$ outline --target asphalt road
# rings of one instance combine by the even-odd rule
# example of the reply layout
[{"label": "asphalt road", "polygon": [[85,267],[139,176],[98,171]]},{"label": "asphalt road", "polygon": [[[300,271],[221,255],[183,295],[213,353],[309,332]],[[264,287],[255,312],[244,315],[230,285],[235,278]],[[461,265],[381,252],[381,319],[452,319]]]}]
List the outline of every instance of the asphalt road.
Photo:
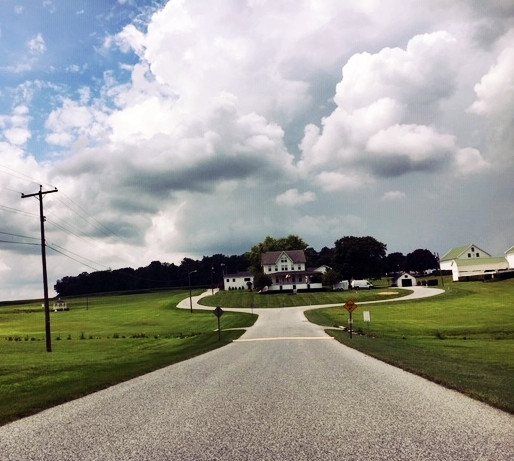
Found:
[{"label": "asphalt road", "polygon": [[306,321],[302,308],[263,309],[256,324],[240,340],[225,347],[10,424],[0,428],[0,460],[333,460],[514,460],[514,417],[350,349],[329,338],[322,329]]}]

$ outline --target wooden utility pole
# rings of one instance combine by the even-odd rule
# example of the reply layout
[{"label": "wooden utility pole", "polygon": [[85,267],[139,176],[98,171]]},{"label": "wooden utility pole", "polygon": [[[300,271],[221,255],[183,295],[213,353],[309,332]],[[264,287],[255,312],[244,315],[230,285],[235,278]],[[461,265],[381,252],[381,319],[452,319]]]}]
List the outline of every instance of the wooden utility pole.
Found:
[{"label": "wooden utility pole", "polygon": [[50,317],[50,313],[48,291],[47,269],[46,262],[46,249],[44,225],[45,219],[43,212],[43,199],[44,195],[58,191],[56,187],[54,190],[42,192],[42,187],[40,184],[40,189],[37,193],[26,195],[22,193],[21,197],[24,198],[33,197],[37,197],[39,201],[40,215],[41,241],[42,264],[43,268],[44,301],[45,321],[46,348],[47,352],[52,352],[51,339]]}]

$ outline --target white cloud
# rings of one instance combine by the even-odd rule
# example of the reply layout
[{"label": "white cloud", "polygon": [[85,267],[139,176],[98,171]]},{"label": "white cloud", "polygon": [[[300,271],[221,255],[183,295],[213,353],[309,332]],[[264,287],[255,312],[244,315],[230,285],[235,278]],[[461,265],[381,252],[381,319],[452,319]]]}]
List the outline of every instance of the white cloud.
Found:
[{"label": "white cloud", "polygon": [[476,84],[474,88],[478,99],[472,105],[470,110],[478,114],[501,115],[511,115],[514,102],[514,45],[503,50],[498,57],[496,64],[492,66],[488,73],[482,77],[481,81]]},{"label": "white cloud", "polygon": [[277,204],[286,206],[293,207],[311,202],[316,201],[316,194],[310,191],[301,193],[295,188],[289,189],[283,193],[277,196],[275,200]]},{"label": "white cloud", "polygon": [[406,195],[404,192],[396,190],[385,192],[381,198],[382,201],[387,201],[385,202],[394,201],[400,201],[404,199],[405,199]]},{"label": "white cloud", "polygon": [[17,146],[23,146],[31,137],[31,133],[28,127],[30,119],[28,106],[24,105],[19,105],[14,108],[12,115],[8,116],[0,116],[0,127],[5,129],[1,132],[7,141],[11,144]]},{"label": "white cloud", "polygon": [[470,148],[458,149],[455,157],[456,169],[458,173],[463,175],[472,174],[482,173],[490,168],[490,164],[484,160],[481,154],[477,149]]},{"label": "white cloud", "polygon": [[446,31],[414,36],[404,48],[385,48],[374,54],[365,52],[353,55],[343,67],[343,78],[337,85],[335,97],[337,108],[322,121],[322,130],[313,124],[307,127],[301,144],[302,160],[299,165],[304,175],[310,171],[331,190],[341,187],[348,187],[363,183],[352,179],[364,175],[380,177],[394,177],[417,171],[429,173],[450,165],[459,148],[452,133],[442,133],[432,125],[440,110],[441,103],[453,95],[457,83],[458,69],[457,64],[462,58],[456,54],[455,38]]},{"label": "white cloud", "polygon": [[27,43],[28,50],[29,50],[31,54],[43,54],[46,50],[46,44],[43,38],[41,33],[39,33]]}]

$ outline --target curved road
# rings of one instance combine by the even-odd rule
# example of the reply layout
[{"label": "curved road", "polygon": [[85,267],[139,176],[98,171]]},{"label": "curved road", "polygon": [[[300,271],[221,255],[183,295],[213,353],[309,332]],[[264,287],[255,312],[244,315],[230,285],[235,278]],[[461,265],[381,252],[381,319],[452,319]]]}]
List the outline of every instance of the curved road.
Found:
[{"label": "curved road", "polygon": [[[306,321],[302,308],[259,310],[259,320],[237,341],[225,347],[18,421],[0,428],[0,460],[331,460],[514,460],[514,417],[348,348],[329,338],[320,327]],[[428,294],[427,288],[415,292]]]}]

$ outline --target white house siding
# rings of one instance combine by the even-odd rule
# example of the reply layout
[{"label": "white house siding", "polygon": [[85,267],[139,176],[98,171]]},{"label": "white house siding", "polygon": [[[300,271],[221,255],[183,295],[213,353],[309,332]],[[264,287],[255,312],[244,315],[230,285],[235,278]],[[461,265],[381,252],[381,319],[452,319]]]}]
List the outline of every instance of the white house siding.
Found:
[{"label": "white house siding", "polygon": [[456,260],[452,266],[452,275],[453,281],[466,280],[467,277],[476,277],[480,276],[493,275],[498,271],[503,271],[509,269],[509,264],[506,258],[489,258],[489,261],[478,261]]},{"label": "white house siding", "polygon": [[487,260],[491,258],[491,255],[474,244],[470,244],[463,246],[454,248],[450,250],[441,258],[439,266],[441,271],[453,271],[454,265],[457,262],[477,259],[482,260]]},{"label": "white house siding", "polygon": [[242,274],[227,274],[224,279],[224,289],[228,291],[229,290],[247,290],[248,288],[247,282],[251,282],[253,288],[254,276],[249,273],[244,273]]},{"label": "white house siding", "polygon": [[508,262],[509,266],[510,269],[514,269],[514,247],[513,245],[506,253],[506,258]]},{"label": "white house siding", "polygon": [[396,279],[395,283],[397,287],[402,287],[415,286],[417,285],[417,281],[415,277],[407,273],[403,273]]}]

